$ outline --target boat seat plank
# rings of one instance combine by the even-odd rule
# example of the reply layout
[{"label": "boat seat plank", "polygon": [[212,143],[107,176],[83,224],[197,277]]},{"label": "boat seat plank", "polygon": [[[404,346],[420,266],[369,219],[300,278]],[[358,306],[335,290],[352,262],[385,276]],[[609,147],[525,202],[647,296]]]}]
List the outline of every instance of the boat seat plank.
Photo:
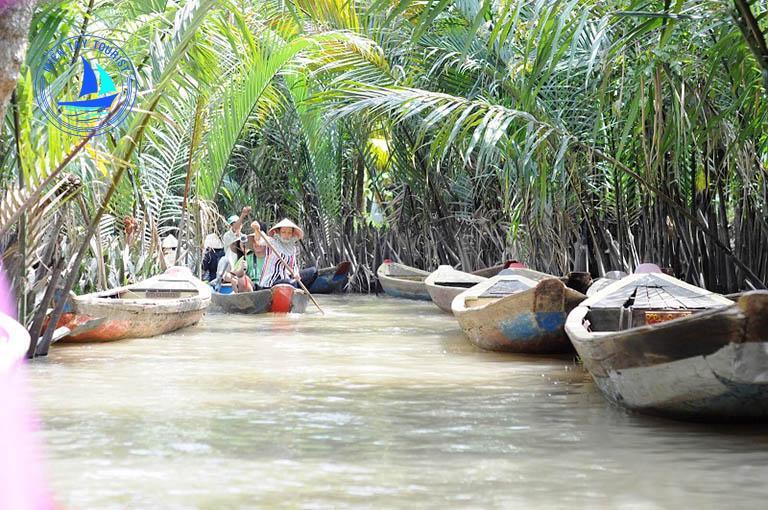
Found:
[{"label": "boat seat plank", "polygon": [[435,282],[434,285],[439,286],[451,287],[468,288],[474,287],[478,282],[456,281],[443,281],[441,282]]},{"label": "boat seat plank", "polygon": [[183,293],[196,292],[196,290],[192,288],[185,288],[181,287],[175,288],[171,287],[167,288],[149,287],[147,288],[131,288],[129,292],[138,293]]},{"label": "boat seat plank", "polygon": [[387,276],[403,280],[416,281],[422,281],[426,279],[426,276],[409,274],[393,274],[391,273],[387,275]]},{"label": "boat seat plank", "polygon": [[533,286],[523,281],[515,280],[501,280],[496,282],[482,293],[479,297],[483,298],[494,297],[501,297],[527,290]]},{"label": "boat seat plank", "polygon": [[631,285],[625,286],[606,296],[598,302],[592,304],[591,308],[619,308],[631,301],[632,307],[663,309],[702,309],[714,306],[722,306],[722,302],[716,299],[714,295],[703,294],[658,278],[652,274],[648,274]]}]

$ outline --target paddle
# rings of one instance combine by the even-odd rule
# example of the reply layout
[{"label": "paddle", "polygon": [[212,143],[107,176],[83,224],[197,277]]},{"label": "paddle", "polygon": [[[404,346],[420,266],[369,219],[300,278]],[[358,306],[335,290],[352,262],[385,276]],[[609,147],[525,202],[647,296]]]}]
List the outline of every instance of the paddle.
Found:
[{"label": "paddle", "polygon": [[320,306],[302,282],[299,274],[284,260],[282,256],[274,247],[268,238],[260,228],[258,232],[269,248],[273,250],[276,254],[278,259],[288,270],[297,281],[301,287],[307,294],[310,299],[320,312],[324,315],[324,312]]}]

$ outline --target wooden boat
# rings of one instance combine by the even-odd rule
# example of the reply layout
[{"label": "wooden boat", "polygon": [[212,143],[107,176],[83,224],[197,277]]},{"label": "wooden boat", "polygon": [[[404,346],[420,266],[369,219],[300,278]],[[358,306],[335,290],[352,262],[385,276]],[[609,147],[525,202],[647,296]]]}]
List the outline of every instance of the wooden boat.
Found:
[{"label": "wooden boat", "polygon": [[233,293],[225,294],[214,292],[212,298],[213,306],[226,313],[253,314],[259,314],[271,312],[280,313],[305,313],[308,301],[308,296],[304,291],[287,284],[280,284],[268,289],[264,289],[252,292]]},{"label": "wooden boat", "polygon": [[587,290],[586,295],[589,297],[596,294],[601,290],[621,279],[627,276],[627,273],[620,271],[609,271],[611,272],[606,272],[604,276],[594,280]]},{"label": "wooden boat", "polygon": [[308,290],[313,294],[329,294],[343,292],[348,284],[351,265],[350,261],[344,261],[336,266],[319,269],[317,277]]},{"label": "wooden boat", "polygon": [[431,299],[424,282],[429,273],[425,271],[392,261],[388,259],[381,264],[377,270],[377,276],[385,293],[393,297],[430,301]]},{"label": "wooden boat", "polygon": [[26,328],[10,316],[0,312],[0,375],[9,370],[20,360],[25,357],[30,341],[30,337]]},{"label": "wooden boat", "polygon": [[[593,282],[590,274],[586,272],[570,272],[568,275],[557,278],[567,287],[586,295],[587,289],[591,286]],[[556,278],[552,275],[537,271],[524,267],[513,268],[511,267],[500,272],[499,275],[518,275],[527,277],[537,282],[545,279]]]},{"label": "wooden boat", "polygon": [[465,290],[477,284],[486,280],[487,278],[459,271],[448,265],[440,265],[437,270],[431,273],[425,280],[425,286],[432,300],[440,309],[449,313],[453,313],[451,309],[451,303],[456,296]]},{"label": "wooden boat", "polygon": [[498,275],[502,271],[506,269],[510,269],[525,268],[526,266],[522,263],[516,260],[509,260],[503,263],[493,266],[486,268],[476,270],[471,272],[470,274],[481,277],[488,278]]},{"label": "wooden boat", "polygon": [[602,392],[610,401],[637,411],[683,418],[716,419],[768,417],[768,291],[745,292],[736,302],[661,273],[640,273],[621,279],[587,299],[568,316],[566,330],[584,364]]},{"label": "wooden boat", "polygon": [[102,319],[95,328],[90,328],[87,332],[65,336],[61,341],[78,342],[99,342],[130,338],[150,337],[183,328],[195,324],[202,318],[211,301],[211,287],[193,276],[188,268],[176,266],[168,269],[165,273],[135,284],[111,290],[89,294],[72,298],[58,325],[74,330],[78,327],[95,319]]},{"label": "wooden boat", "polygon": [[567,287],[559,278],[526,269],[515,269],[486,280],[459,294],[452,303],[452,310],[462,328],[472,343],[483,349],[524,353],[548,353],[569,352],[572,348],[563,328],[567,314],[585,298],[583,294]]}]

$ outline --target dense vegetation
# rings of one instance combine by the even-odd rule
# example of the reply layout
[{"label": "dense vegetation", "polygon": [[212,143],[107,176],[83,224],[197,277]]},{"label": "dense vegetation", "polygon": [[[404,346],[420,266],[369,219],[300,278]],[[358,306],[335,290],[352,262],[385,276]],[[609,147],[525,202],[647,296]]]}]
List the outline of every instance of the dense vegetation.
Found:
[{"label": "dense vegetation", "polygon": [[[722,293],[768,283],[766,91],[768,64],[763,3],[719,0],[533,0],[412,0],[55,1],[40,2],[32,18],[25,61],[0,137],[0,180],[5,191],[0,209],[0,249],[22,302],[22,312],[34,335],[39,333],[55,287],[84,291],[111,286],[161,270],[160,239],[170,233],[183,240],[180,259],[196,265],[205,233],[224,227],[219,218],[251,204],[256,217],[268,223],[287,214],[306,226],[305,261],[326,265],[346,258],[356,263],[356,288],[367,291],[374,283],[371,272],[385,256],[427,268],[443,262],[471,269],[514,257],[546,272],[630,270],[639,262],[652,261],[672,268],[679,277]],[[131,119],[109,135],[84,140],[64,134],[45,121],[33,102],[32,74],[45,50],[58,39],[83,33],[100,35],[119,42],[138,68],[142,91]]]}]

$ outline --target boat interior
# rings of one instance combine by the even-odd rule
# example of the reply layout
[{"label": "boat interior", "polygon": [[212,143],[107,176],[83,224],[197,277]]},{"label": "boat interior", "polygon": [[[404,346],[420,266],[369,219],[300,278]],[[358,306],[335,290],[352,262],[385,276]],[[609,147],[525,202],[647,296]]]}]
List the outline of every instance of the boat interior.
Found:
[{"label": "boat interior", "polygon": [[703,291],[698,291],[666,281],[657,279],[649,275],[631,284],[618,289],[592,305],[584,320],[584,324],[589,331],[597,332],[620,331],[647,325],[653,325],[689,316],[710,309],[726,306],[719,295]]},{"label": "boat interior", "polygon": [[528,290],[536,286],[537,282],[522,280],[524,279],[503,279],[495,282],[480,294],[476,296],[467,296],[465,299],[465,306],[468,308],[479,307],[497,301],[501,298]]},{"label": "boat interior", "polygon": [[405,280],[409,281],[420,282],[424,281],[428,275],[398,274],[389,273],[387,276],[401,280]]},{"label": "boat interior", "polygon": [[474,286],[480,282],[459,281],[453,282],[455,281],[441,281],[439,282],[434,282],[434,286],[450,287],[459,288],[466,288],[464,289],[470,288]]},{"label": "boat interior", "polygon": [[197,288],[186,280],[162,280],[154,282],[146,282],[152,284],[145,286],[136,285],[138,286],[123,288],[111,293],[106,293],[99,295],[100,298],[111,299],[144,300],[155,300],[189,298],[194,297],[199,293]]}]

